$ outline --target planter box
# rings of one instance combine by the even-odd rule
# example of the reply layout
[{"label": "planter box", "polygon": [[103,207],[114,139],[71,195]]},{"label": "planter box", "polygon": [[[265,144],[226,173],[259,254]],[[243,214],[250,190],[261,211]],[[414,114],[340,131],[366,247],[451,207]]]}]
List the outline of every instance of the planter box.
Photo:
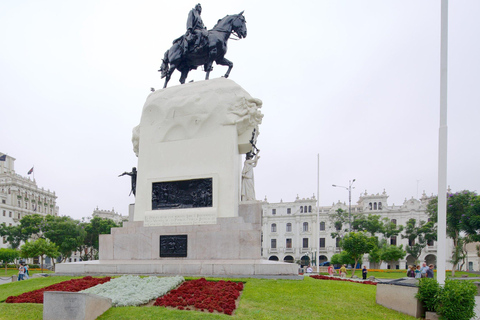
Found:
[{"label": "planter box", "polygon": [[418,291],[418,287],[414,286],[408,286],[387,284],[383,284],[379,283],[377,286],[376,297],[376,303],[386,307],[390,309],[398,311],[418,318],[422,317],[424,313],[424,309],[422,305],[415,297]]}]

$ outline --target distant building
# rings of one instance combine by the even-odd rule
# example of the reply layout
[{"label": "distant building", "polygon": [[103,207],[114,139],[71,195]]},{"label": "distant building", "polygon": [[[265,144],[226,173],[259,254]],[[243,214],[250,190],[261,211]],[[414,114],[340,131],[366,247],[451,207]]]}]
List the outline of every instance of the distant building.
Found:
[{"label": "distant building", "polygon": [[[14,167],[14,163],[16,159],[6,154],[5,161],[0,161],[0,223],[9,226],[18,225],[21,218],[30,214],[53,215],[57,216],[59,212],[59,208],[56,204],[57,197],[54,191],[46,190],[37,186],[36,180],[29,177],[24,177],[19,174],[15,173]],[[0,242],[0,248],[7,248],[9,245],[4,237]],[[4,155],[0,153],[0,157]]]},{"label": "distant building", "polygon": [[[320,262],[329,261],[334,254],[340,252],[339,239],[332,238],[331,233],[337,231],[329,217],[339,208],[348,212],[348,205],[340,202],[327,206],[320,207],[317,219],[316,197],[301,199],[297,196],[296,200],[292,202],[269,203],[265,198],[263,205],[262,228],[262,255],[265,259],[290,262],[297,262],[306,265],[316,260]],[[426,210],[429,199],[424,193],[421,199],[405,199],[402,205],[389,205],[387,201],[388,196],[385,191],[380,194],[362,194],[356,204],[352,204],[351,209],[352,214],[363,213],[367,215],[378,215],[382,218],[387,218],[395,224],[405,225],[409,219],[414,218],[417,222],[429,220]],[[363,262],[368,268],[397,269],[404,269],[409,265],[415,264],[414,258],[408,254],[405,258],[391,266],[386,263],[379,265],[368,262],[368,254],[364,257]],[[418,260],[436,264],[437,248],[437,242],[430,242],[424,249]],[[401,245],[405,248],[408,244],[408,239],[404,239],[399,235],[386,240],[390,244]],[[475,270],[479,269],[478,259],[473,262],[472,258],[468,266]],[[447,254],[452,251],[453,243],[450,239],[447,243]],[[452,269],[452,264],[447,261],[447,269]]]},{"label": "distant building", "polygon": [[94,217],[98,217],[112,220],[117,223],[121,223],[125,221],[128,221],[129,218],[127,216],[123,216],[117,212],[114,211],[113,207],[111,211],[105,210],[100,210],[97,205],[97,207],[93,212],[92,216]]}]

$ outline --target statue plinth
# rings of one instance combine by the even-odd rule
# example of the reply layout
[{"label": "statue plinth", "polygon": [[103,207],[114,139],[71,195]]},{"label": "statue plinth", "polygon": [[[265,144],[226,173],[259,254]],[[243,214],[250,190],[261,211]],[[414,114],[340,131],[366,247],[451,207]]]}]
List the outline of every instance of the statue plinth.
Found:
[{"label": "statue plinth", "polygon": [[[135,151],[138,156],[137,192],[135,206],[134,221],[142,221],[148,226],[199,224],[216,224],[216,217],[237,217],[240,198],[240,175],[242,163],[241,154],[251,150],[250,140],[254,129],[258,130],[263,116],[260,111],[262,101],[253,98],[232,80],[220,79],[191,83],[154,92],[148,97],[144,106],[140,123],[134,130],[134,141]],[[179,183],[186,186],[178,187]]]}]

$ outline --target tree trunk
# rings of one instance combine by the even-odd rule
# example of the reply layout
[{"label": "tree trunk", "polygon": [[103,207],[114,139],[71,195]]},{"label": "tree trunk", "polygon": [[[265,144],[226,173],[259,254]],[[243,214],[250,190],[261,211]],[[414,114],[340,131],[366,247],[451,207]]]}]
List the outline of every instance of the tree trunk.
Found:
[{"label": "tree trunk", "polygon": [[352,279],[354,275],[356,270],[356,267],[358,260],[355,260],[355,263],[353,267],[353,271],[351,277]]}]

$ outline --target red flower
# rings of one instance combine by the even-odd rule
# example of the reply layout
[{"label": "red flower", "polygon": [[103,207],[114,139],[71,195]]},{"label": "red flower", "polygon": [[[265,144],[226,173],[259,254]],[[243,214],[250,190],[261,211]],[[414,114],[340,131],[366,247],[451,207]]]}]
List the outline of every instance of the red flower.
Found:
[{"label": "red flower", "polygon": [[46,291],[61,291],[76,292],[81,291],[94,286],[110,281],[110,277],[99,278],[95,278],[88,276],[81,279],[74,279],[55,284],[44,288],[24,293],[18,296],[11,296],[7,298],[6,303],[43,303],[43,293]]},{"label": "red flower", "polygon": [[222,280],[217,282],[211,281],[201,278],[202,279],[186,281],[177,289],[170,291],[170,293],[157,299],[154,305],[157,306],[174,307],[182,310],[185,309],[191,310],[187,306],[192,307],[202,311],[207,310],[211,313],[215,311],[222,312],[231,316],[236,307],[236,301],[244,287],[243,283],[238,283],[230,281],[226,281]]}]

